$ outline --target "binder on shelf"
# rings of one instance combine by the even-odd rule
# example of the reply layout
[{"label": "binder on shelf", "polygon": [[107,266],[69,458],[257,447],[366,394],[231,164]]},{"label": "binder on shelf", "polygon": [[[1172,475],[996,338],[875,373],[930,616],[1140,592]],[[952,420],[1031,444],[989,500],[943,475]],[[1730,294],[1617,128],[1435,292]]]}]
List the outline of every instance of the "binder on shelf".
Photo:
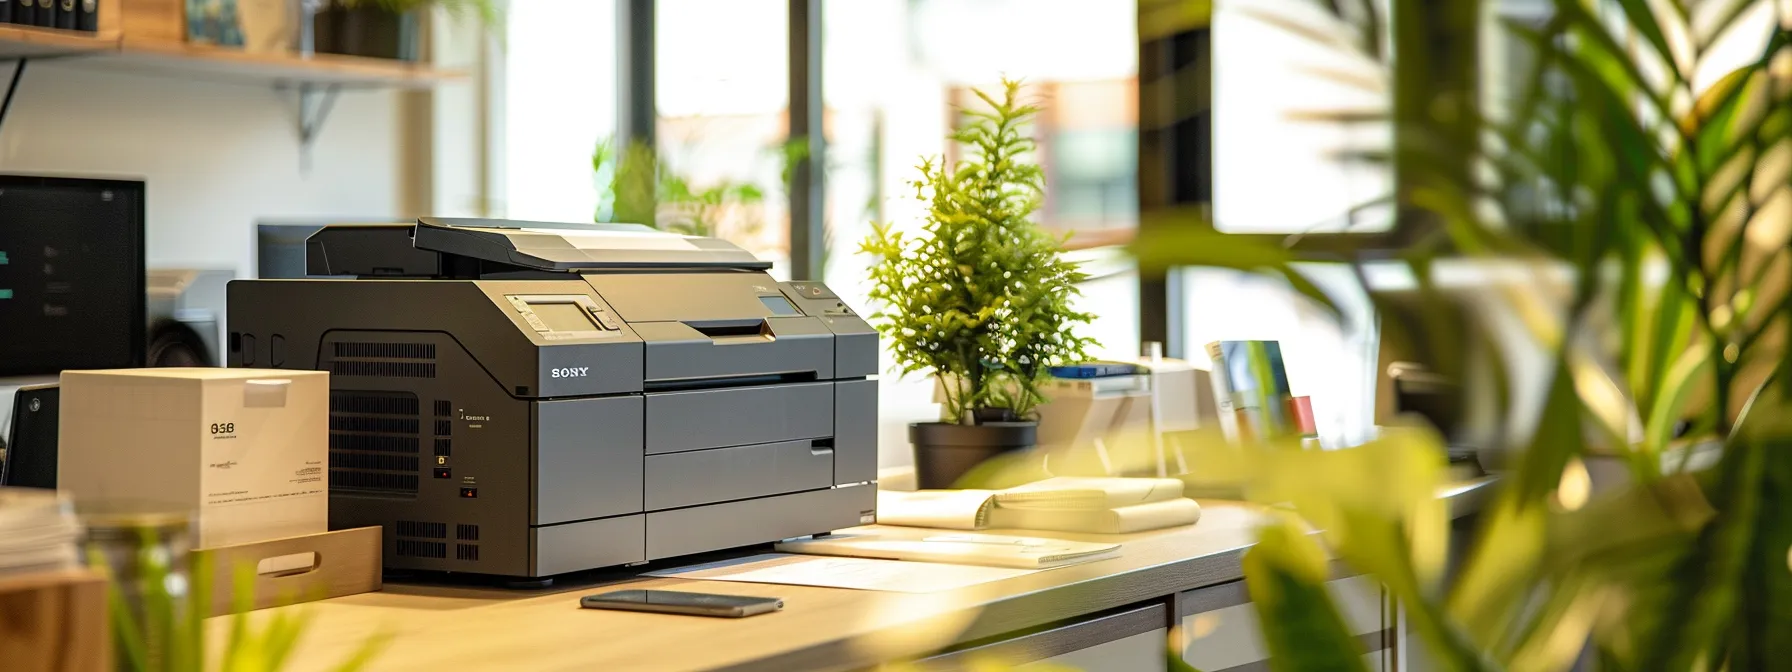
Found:
[{"label": "binder on shelf", "polygon": [[75,30],[77,21],[76,0],[53,0],[58,4],[54,21],[55,27],[68,30]]},{"label": "binder on shelf", "polygon": [[14,4],[13,0],[0,0],[0,24],[12,23],[13,9]]},{"label": "binder on shelf", "polygon": [[35,8],[36,0],[8,0],[14,7],[12,19],[12,23],[24,25],[35,25]]},{"label": "binder on shelf", "polygon": [[35,21],[34,25],[41,27],[55,27],[56,3],[57,0],[37,0],[34,15]]},{"label": "binder on shelf", "polygon": [[97,32],[97,14],[98,0],[78,0],[78,15],[76,19],[76,29],[89,32]]}]

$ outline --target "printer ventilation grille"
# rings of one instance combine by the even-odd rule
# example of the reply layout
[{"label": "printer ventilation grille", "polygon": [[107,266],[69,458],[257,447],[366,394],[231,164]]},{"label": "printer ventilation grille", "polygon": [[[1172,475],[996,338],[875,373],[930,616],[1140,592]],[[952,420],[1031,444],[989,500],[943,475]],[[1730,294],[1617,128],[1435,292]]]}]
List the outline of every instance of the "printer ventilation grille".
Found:
[{"label": "printer ventilation grille", "polygon": [[420,416],[423,408],[415,394],[400,392],[372,392],[332,390],[330,406],[330,484],[332,489],[346,493],[358,492],[387,495],[414,495],[418,493],[422,420]]},{"label": "printer ventilation grille", "polygon": [[402,537],[417,537],[435,539],[445,539],[447,535],[447,524],[438,522],[428,522],[400,520],[396,522],[396,535]]},{"label": "printer ventilation grille", "polygon": [[442,559],[446,557],[446,549],[447,545],[443,542],[434,542],[399,539],[396,543],[396,555],[401,556]]},{"label": "printer ventilation grille", "polygon": [[336,376],[394,378],[436,378],[436,345],[428,343],[334,342],[332,348],[331,374]]}]

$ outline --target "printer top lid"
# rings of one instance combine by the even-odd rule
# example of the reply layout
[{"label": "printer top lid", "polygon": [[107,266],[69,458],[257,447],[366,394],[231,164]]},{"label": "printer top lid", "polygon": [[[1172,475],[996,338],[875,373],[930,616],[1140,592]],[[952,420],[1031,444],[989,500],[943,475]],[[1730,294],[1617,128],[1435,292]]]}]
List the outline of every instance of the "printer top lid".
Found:
[{"label": "printer top lid", "polygon": [[584,224],[424,217],[411,224],[348,224],[323,227],[307,240],[307,268],[310,275],[337,276],[437,278],[520,271],[568,273],[655,269],[709,271],[766,270],[772,265],[721,239],[673,234],[634,224]]},{"label": "printer top lid", "polygon": [[667,233],[637,224],[583,224],[425,217],[418,220],[412,237],[414,248],[520,266],[529,269],[567,272],[635,268],[699,268],[753,270],[769,269],[771,264],[724,240]]}]

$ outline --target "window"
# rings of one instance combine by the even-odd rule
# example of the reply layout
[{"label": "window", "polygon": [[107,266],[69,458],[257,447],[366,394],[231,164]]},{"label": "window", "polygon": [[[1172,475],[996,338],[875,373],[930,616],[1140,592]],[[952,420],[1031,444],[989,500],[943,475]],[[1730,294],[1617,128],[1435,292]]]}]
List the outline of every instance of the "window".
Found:
[{"label": "window", "polygon": [[616,0],[511,0],[506,16],[507,39],[503,51],[503,165],[504,185],[498,210],[511,219],[576,222],[592,222],[599,197],[590,159],[597,143],[615,132],[617,103]]},{"label": "window", "polygon": [[787,3],[783,0],[658,0],[656,15],[657,154],[676,186],[662,194],[659,214],[663,226],[726,239],[773,263],[773,277],[788,279],[789,217],[783,177],[787,133],[788,75]]},{"label": "window", "polygon": [[[1036,158],[1047,171],[1047,200],[1036,217],[1042,225],[1067,233],[1136,227],[1136,9],[1133,4],[1071,0],[832,0],[824,5],[824,88],[827,140],[825,281],[852,305],[867,307],[866,260],[855,253],[874,220],[918,227],[926,207],[914,198],[915,165],[924,157],[948,156],[955,152],[946,139],[956,119],[955,108],[977,103],[971,89],[997,90],[1002,77],[1022,79],[1042,109],[1033,132],[1041,144]],[[1099,315],[1087,333],[1104,343],[1100,356],[1119,359],[1138,356],[1137,280],[1131,261],[1113,248],[1072,252],[1092,276],[1078,305]],[[885,466],[907,463],[906,423],[934,419],[931,379],[885,375],[880,395]]]}]

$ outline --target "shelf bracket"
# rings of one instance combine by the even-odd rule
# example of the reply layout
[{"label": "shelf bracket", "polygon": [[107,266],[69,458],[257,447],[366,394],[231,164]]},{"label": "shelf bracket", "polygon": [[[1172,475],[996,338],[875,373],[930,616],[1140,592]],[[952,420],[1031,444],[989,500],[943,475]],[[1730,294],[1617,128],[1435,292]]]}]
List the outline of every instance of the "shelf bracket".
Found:
[{"label": "shelf bracket", "polygon": [[330,115],[341,88],[341,84],[332,84],[320,87],[312,84],[302,84],[299,88],[299,106],[300,138],[301,144],[309,147]]},{"label": "shelf bracket", "polygon": [[315,140],[330,116],[341,89],[341,84],[316,85],[309,83],[298,84],[298,118],[301,158],[308,169],[310,150]]}]

